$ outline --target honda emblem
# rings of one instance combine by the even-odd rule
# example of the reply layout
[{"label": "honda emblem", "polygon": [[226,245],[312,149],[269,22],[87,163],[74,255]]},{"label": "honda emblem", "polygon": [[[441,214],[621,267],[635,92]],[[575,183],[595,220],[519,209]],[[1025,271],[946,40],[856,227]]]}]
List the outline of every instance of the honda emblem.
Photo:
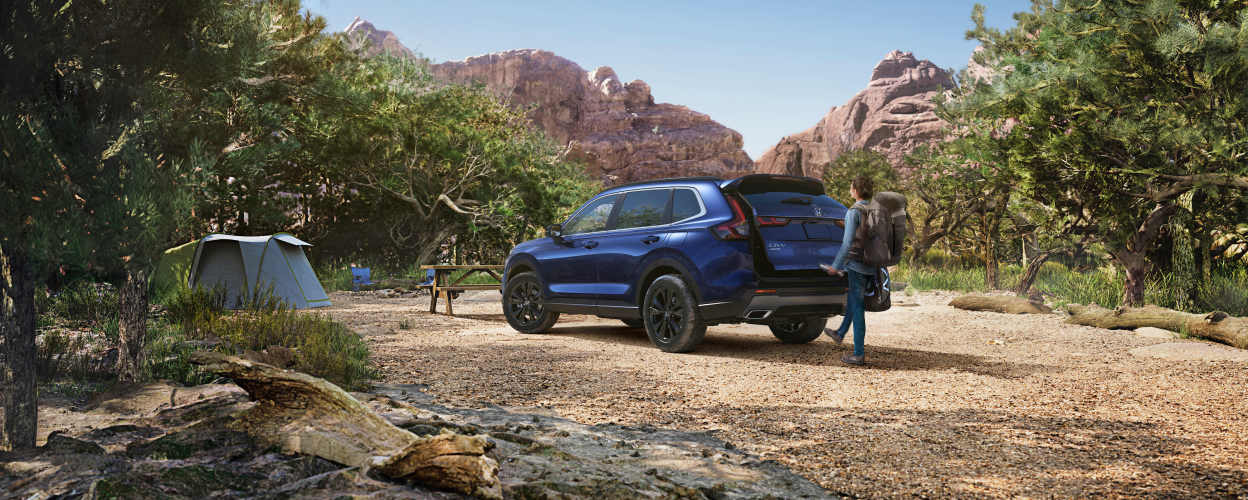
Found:
[{"label": "honda emblem", "polygon": [[822,211],[820,207],[813,207],[814,211],[814,215],[817,217],[822,217],[823,215]]}]

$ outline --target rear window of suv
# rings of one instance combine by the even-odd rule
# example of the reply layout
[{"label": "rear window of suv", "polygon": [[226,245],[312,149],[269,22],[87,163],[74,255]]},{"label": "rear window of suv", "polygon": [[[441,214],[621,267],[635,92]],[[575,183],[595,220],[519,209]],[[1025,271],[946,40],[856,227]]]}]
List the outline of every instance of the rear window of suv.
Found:
[{"label": "rear window of suv", "polygon": [[826,195],[815,195],[804,193],[788,191],[768,191],[753,193],[743,193],[744,198],[753,207],[790,205],[828,207],[839,207],[843,205]]}]

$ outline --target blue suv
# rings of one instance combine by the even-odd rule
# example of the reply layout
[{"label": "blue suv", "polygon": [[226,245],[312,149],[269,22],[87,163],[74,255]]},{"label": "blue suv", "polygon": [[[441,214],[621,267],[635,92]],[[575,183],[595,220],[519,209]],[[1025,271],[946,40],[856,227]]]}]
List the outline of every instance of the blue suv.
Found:
[{"label": "blue suv", "polygon": [[619,319],[631,327],[644,328],[654,344],[666,352],[691,352],[701,341],[708,326],[726,323],[767,324],[778,339],[787,343],[807,343],[819,337],[828,318],[844,313],[848,281],[826,274],[818,264],[832,262],[841,246],[846,207],[826,195],[822,181],[806,177],[758,174],[729,180],[712,177],[673,178],[624,184],[600,192],[561,225],[548,226],[547,237],[521,243],[512,250],[506,262],[503,286],[503,313],[512,327],[521,333],[540,333],[552,327],[562,312]]}]

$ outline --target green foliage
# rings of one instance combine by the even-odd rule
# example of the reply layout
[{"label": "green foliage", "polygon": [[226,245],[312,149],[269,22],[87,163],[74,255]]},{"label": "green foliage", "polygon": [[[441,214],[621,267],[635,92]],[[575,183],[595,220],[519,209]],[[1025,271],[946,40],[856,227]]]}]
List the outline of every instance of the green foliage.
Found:
[{"label": "green foliage", "polygon": [[[1122,304],[1125,273],[1112,265],[1083,272],[1074,271],[1059,262],[1047,261],[1041,268],[1033,286],[1046,294],[1056,309],[1071,303],[1095,304],[1112,309]],[[1187,312],[1202,313],[1219,310],[1238,317],[1248,317],[1248,267],[1220,266],[1215,268],[1207,285],[1202,287],[1200,297]],[[983,280],[985,270],[980,266],[917,266],[902,265],[894,269],[892,279],[904,282],[918,290],[944,290],[968,293],[988,291]],[[1173,277],[1162,274],[1152,276],[1145,282],[1144,295],[1146,303],[1173,309],[1178,307],[1173,290],[1175,286]],[[1001,281],[1012,288],[1021,278],[1023,270],[1020,266],[1006,265],[1001,268]]]},{"label": "green foliage", "polygon": [[904,189],[890,160],[883,154],[873,150],[851,149],[839,154],[834,161],[827,165],[823,175],[825,189],[828,195],[849,207],[855,202],[849,193],[853,179],[858,176],[865,176],[873,181],[876,192],[891,191],[903,191]]},{"label": "green foliage", "polygon": [[83,281],[66,286],[54,295],[44,292],[44,298],[39,303],[38,313],[72,327],[99,329],[110,323],[117,323],[119,316],[119,293],[111,284],[87,282]]},{"label": "green foliage", "polygon": [[939,104],[937,114],[955,125],[973,127],[977,121],[992,125],[1014,124],[1007,131],[1003,126],[988,147],[1003,154],[1004,165],[1018,180],[1019,194],[1048,207],[1048,216],[1067,234],[1095,234],[1131,277],[1123,284],[1132,303],[1143,300],[1144,275],[1161,226],[1176,210],[1174,200],[1192,189],[1201,193],[1194,205],[1200,226],[1227,224],[1237,212],[1242,191],[1228,199],[1225,193],[1248,187],[1248,131],[1243,127],[1248,101],[1243,89],[1248,82],[1248,39],[1241,35],[1248,27],[1248,4],[1190,1],[1071,0],[1058,3],[1034,0],[1032,12],[1016,14],[1017,25],[1005,32],[985,27],[982,5],[972,14],[976,25],[966,36],[984,44],[975,61],[997,70],[991,81],[967,81]]},{"label": "green foliage", "polygon": [[1199,300],[1202,307],[1201,312],[1220,310],[1233,316],[1242,317],[1248,317],[1248,265],[1230,266],[1218,266],[1217,271],[1211,276],[1207,284],[1201,288]]},{"label": "green foliage", "polygon": [[193,376],[198,372],[184,366],[186,357],[194,348],[177,349],[180,339],[221,342],[217,349],[232,354],[240,354],[245,350],[259,351],[275,345],[290,348],[298,354],[297,370],[323,378],[350,390],[366,386],[368,380],[378,378],[379,372],[369,366],[370,350],[362,338],[340,323],[334,322],[331,316],[313,312],[303,312],[290,308],[275,292],[273,286],[258,286],[244,296],[236,311],[225,312],[226,295],[223,284],[215,284],[207,288],[181,289],[167,305],[170,331],[163,335],[162,342],[153,342],[154,349],[165,349],[173,359],[161,369]]},{"label": "green foliage", "polygon": [[225,284],[220,280],[208,286],[197,286],[193,288],[180,287],[165,301],[166,318],[172,323],[193,330],[203,325],[209,325],[218,318],[225,314],[227,309],[228,291]]}]

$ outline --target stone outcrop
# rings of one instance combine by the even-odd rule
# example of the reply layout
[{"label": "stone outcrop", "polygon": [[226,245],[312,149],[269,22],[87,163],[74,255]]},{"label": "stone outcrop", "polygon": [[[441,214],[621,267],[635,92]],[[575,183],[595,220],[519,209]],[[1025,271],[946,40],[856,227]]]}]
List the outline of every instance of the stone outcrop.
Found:
[{"label": "stone outcrop", "polygon": [[343,31],[348,35],[354,34],[363,38],[369,42],[368,54],[375,55],[387,52],[394,56],[410,58],[415,58],[415,54],[401,43],[396,35],[389,31],[377,30],[373,24],[363,20],[357,16],[351,24]]},{"label": "stone outcrop", "polygon": [[[125,388],[100,396],[100,400],[142,403],[115,414],[99,406],[88,415],[101,419],[90,426],[54,432],[43,447],[21,452],[0,452],[0,500],[40,498],[157,498],[175,500],[209,498],[244,498],[255,500],[366,498],[380,500],[452,500],[472,497],[435,488],[428,479],[387,476],[401,463],[373,464],[394,454],[363,458],[350,451],[386,443],[472,441],[446,457],[483,456],[500,465],[497,476],[503,498],[594,500],[629,498],[746,500],[771,499],[835,500],[841,498],[770,460],[763,460],[705,432],[680,431],[647,426],[587,425],[563,419],[542,408],[526,408],[522,414],[485,402],[472,409],[436,405],[425,384],[378,384],[372,393],[341,394],[322,381],[246,361],[209,356],[198,358],[235,375],[248,392],[234,384],[212,384],[168,392],[174,384],[158,383]],[[362,442],[314,441],[314,435],[365,429],[374,430]],[[326,416],[351,413],[355,422],[343,429],[333,429]],[[263,428],[290,427],[289,437],[266,434],[250,424]],[[318,457],[312,450],[333,450],[341,462]],[[132,399],[136,393],[163,393],[165,397]],[[370,462],[348,467],[343,462]]]},{"label": "stone outcrop", "polygon": [[525,49],[500,52],[432,65],[433,74],[443,79],[463,82],[476,81],[511,93],[511,99],[518,105],[537,105],[530,115],[533,124],[559,143],[568,145],[569,153],[585,160],[591,176],[600,178],[608,185],[656,178],[705,175],[732,178],[752,173],[752,161],[742,149],[742,136],[705,115],[679,105],[655,102],[649,85],[639,79],[624,83],[612,68],[603,66],[588,72],[572,61],[547,51]]},{"label": "stone outcrop", "polygon": [[755,170],[759,173],[798,175],[820,178],[827,164],[848,149],[871,149],[885,154],[899,170],[903,167],[903,157],[922,144],[941,137],[941,129],[946,123],[934,115],[935,104],[930,101],[939,88],[950,89],[954,85],[948,73],[927,60],[917,60],[911,52],[892,51],[874,68],[869,85],[842,106],[832,108],[817,125],[802,132],[785,137],[755,161]]},{"label": "stone outcrop", "polygon": [[205,370],[231,378],[258,402],[256,406],[237,415],[233,428],[246,431],[259,446],[279,449],[286,454],[304,454],[316,456],[350,467],[369,467],[390,478],[402,480],[418,480],[426,484],[486,499],[502,500],[501,487],[497,478],[498,462],[484,455],[495,446],[483,435],[467,436],[449,432],[427,437],[419,437],[386,421],[340,388],[322,379],[261,363],[209,351],[195,351],[190,358],[191,363],[205,365]]}]

